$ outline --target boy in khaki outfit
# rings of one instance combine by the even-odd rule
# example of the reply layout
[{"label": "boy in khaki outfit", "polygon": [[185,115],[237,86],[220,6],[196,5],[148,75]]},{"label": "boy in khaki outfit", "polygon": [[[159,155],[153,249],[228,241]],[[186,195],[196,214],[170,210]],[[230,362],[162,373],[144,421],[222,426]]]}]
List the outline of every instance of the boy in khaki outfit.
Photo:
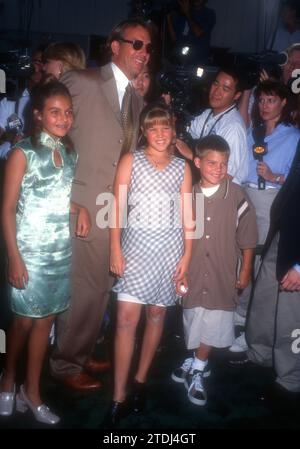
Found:
[{"label": "boy in khaki outfit", "polygon": [[[200,182],[194,186],[194,192],[204,194],[204,233],[202,237],[193,241],[193,251],[188,276],[184,283],[188,290],[187,294],[183,297],[183,316],[185,339],[187,350],[194,350],[194,357],[187,358],[180,367],[174,370],[171,377],[174,381],[184,383],[187,389],[189,401],[197,405],[205,405],[207,396],[203,383],[203,377],[207,377],[210,373],[207,365],[209,355],[213,347],[221,348],[231,346],[234,340],[234,325],[233,320],[234,312],[237,302],[238,291],[246,287],[250,279],[253,255],[257,240],[256,216],[253,207],[242,188],[230,180],[227,174],[227,167],[230,150],[228,144],[222,137],[215,135],[209,135],[200,140],[196,147],[196,155],[194,163],[201,176]],[[240,258],[240,269],[237,274],[239,263]]]}]

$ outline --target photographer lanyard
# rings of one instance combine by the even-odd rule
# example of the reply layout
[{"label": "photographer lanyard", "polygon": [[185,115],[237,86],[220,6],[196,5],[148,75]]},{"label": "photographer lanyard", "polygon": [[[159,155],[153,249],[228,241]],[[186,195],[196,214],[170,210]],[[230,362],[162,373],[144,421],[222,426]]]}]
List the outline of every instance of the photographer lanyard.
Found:
[{"label": "photographer lanyard", "polygon": [[[235,108],[236,108],[236,105],[233,105],[232,107],[219,116],[212,126],[208,133],[205,135],[210,135],[214,129],[216,125],[226,114],[230,112]],[[213,111],[212,109],[206,118],[202,128],[202,130],[199,138],[201,139],[203,136],[205,128],[207,123],[211,117],[213,113]]]}]

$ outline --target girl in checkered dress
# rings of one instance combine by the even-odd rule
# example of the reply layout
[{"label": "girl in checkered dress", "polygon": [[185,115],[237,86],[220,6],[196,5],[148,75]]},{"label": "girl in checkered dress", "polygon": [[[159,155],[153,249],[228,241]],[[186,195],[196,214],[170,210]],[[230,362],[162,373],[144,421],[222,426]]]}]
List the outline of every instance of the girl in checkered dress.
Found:
[{"label": "girl in checkered dress", "polygon": [[[155,104],[146,106],[141,115],[141,129],[146,140],[146,145],[144,149],[125,155],[120,161],[115,180],[114,193],[116,200],[115,226],[110,229],[111,245],[110,269],[118,278],[113,290],[118,293],[117,322],[115,344],[115,386],[112,411],[112,419],[116,418],[125,407],[127,379],[133,352],[136,329],[143,304],[146,308],[146,325],[143,337],[141,354],[137,371],[134,380],[134,406],[137,411],[145,394],[145,386],[148,370],[160,340],[167,306],[174,305],[178,295],[180,284],[187,269],[191,253],[191,240],[187,239],[186,219],[181,225],[182,199],[184,193],[192,193],[191,169],[185,161],[173,155],[171,144],[174,137],[174,120],[167,106]],[[184,205],[189,210],[187,197],[191,200],[191,195],[186,195]],[[124,226],[124,218],[127,217],[127,222]]]}]

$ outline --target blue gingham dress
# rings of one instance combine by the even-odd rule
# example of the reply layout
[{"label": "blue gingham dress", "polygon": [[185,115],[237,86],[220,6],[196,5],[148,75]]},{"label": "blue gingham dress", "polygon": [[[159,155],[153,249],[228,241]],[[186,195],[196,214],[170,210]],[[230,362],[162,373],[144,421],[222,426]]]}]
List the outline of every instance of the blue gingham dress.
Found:
[{"label": "blue gingham dress", "polygon": [[127,223],[123,229],[121,241],[123,254],[126,262],[124,274],[113,287],[113,291],[134,296],[144,303],[148,304],[168,306],[175,304],[177,298],[175,285],[172,279],[178,262],[183,254],[184,246],[184,236],[180,213],[180,191],[184,176],[185,166],[185,161],[174,156],[167,167],[159,171],[148,161],[143,151],[137,151],[133,153],[134,158],[128,196],[128,208]]}]

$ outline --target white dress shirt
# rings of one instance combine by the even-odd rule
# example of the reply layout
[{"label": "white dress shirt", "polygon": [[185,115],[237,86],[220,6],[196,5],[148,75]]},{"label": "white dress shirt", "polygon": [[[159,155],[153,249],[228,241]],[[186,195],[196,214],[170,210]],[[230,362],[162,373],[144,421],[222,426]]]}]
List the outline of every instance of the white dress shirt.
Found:
[{"label": "white dress shirt", "polygon": [[197,139],[212,134],[218,135],[224,138],[227,142],[230,148],[230,155],[228,165],[228,174],[233,177],[233,182],[240,184],[246,181],[248,173],[249,159],[248,154],[246,132],[246,128],[242,117],[236,108],[231,109],[232,106],[226,110],[216,115],[211,114],[212,110],[210,107],[192,121],[189,131],[192,138]]},{"label": "white dress shirt", "polygon": [[119,100],[120,108],[121,109],[122,102],[125,91],[128,84],[130,82],[126,76],[122,71],[116,64],[112,63],[111,62],[111,66],[113,71],[114,77],[116,81],[117,87],[118,96]]}]

